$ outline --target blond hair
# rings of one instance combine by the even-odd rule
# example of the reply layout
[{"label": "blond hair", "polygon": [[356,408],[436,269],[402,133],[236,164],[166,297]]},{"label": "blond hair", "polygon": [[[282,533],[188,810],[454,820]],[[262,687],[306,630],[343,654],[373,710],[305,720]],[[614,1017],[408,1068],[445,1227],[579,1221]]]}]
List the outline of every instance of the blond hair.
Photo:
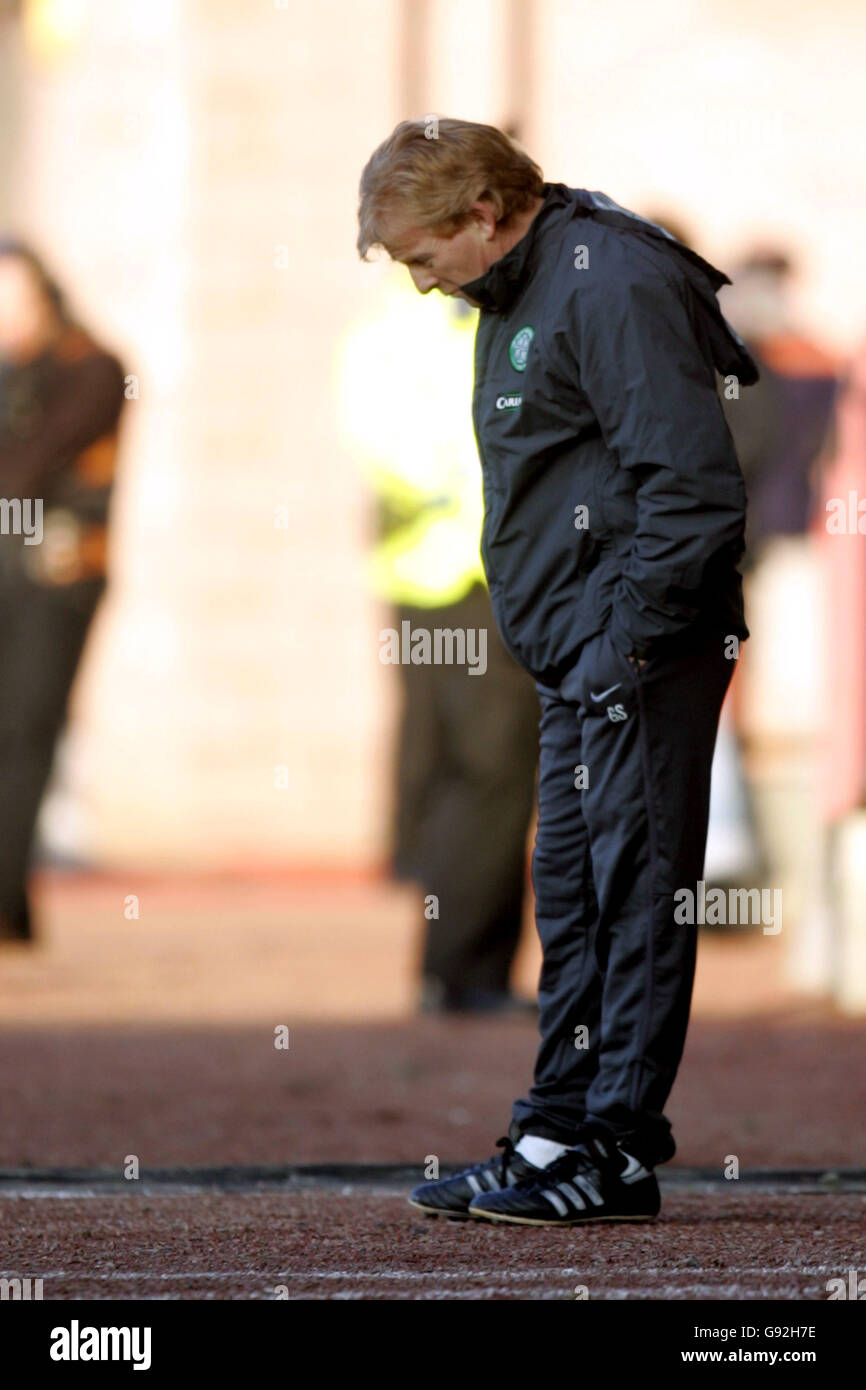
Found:
[{"label": "blond hair", "polygon": [[543,171],[514,141],[495,127],[461,120],[433,117],[399,123],[389,137],[378,146],[362,172],[360,188],[358,252],[365,261],[372,246],[384,245],[385,219],[395,211],[414,225],[448,238],[465,226],[474,202],[483,197],[491,202],[498,223],[506,224],[513,215],[529,208],[536,197],[543,196]]}]

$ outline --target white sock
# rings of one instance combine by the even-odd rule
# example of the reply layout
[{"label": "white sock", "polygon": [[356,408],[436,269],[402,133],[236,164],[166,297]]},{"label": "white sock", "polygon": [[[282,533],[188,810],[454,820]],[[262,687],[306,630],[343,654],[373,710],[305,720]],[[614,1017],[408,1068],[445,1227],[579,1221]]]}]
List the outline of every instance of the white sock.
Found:
[{"label": "white sock", "polygon": [[545,1168],[567,1151],[568,1146],[542,1137],[529,1134],[524,1134],[514,1148],[526,1161],[539,1168]]}]

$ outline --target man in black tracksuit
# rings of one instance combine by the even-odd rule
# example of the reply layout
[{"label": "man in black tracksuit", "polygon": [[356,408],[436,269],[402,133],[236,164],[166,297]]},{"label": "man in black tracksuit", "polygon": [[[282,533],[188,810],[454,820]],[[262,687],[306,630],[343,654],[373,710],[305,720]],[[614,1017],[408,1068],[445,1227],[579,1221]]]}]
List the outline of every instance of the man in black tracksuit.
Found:
[{"label": "man in black tracksuit", "polygon": [[[683,1052],[695,965],[696,926],[675,918],[676,890],[696,891],[703,867],[712,756],[718,718],[740,641],[747,637],[738,564],[743,548],[745,489],[717,392],[717,370],[736,390],[757,380],[756,364],[719,312],[714,292],[728,279],[666,233],[599,194],[543,181],[505,239],[500,218],[467,245],[483,273],[457,282],[459,294],[480,306],[473,413],[483,473],[486,511],[482,550],[497,622],[510,652],[534,678],[541,698],[539,820],[533,867],[537,922],[544,955],[539,992],[541,1041],[532,1089],[516,1103],[502,1157],[415,1190],[411,1201],[422,1210],[536,1224],[572,1224],[597,1219],[652,1219],[659,1207],[653,1167],[676,1151],[664,1109]],[[385,245],[409,266],[420,289],[435,275],[437,287],[451,293],[460,249],[417,238],[402,223]],[[442,121],[446,135],[483,150],[479,182],[492,188],[489,128]],[[471,215],[483,221],[484,194]]]}]

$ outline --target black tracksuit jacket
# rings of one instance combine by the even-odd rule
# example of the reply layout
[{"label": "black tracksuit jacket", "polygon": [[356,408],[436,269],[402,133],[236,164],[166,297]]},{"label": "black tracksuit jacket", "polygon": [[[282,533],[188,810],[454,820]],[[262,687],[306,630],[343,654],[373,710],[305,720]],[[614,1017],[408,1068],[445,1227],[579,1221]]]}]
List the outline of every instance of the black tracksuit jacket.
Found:
[{"label": "black tracksuit jacket", "polygon": [[485,511],[482,551],[496,617],[506,646],[539,683],[555,687],[574,665],[584,641],[605,629],[623,656],[650,656],[655,644],[698,625],[713,623],[728,633],[747,638],[738,561],[742,557],[746,500],[743,479],[718,395],[716,373],[736,378],[740,389],[759,379],[754,359],[721,314],[715,293],[729,278],[657,226],[620,207],[603,194],[547,183],[542,206],[522,239],[479,278],[461,287],[481,308],[476,344],[473,416],[483,472]]}]

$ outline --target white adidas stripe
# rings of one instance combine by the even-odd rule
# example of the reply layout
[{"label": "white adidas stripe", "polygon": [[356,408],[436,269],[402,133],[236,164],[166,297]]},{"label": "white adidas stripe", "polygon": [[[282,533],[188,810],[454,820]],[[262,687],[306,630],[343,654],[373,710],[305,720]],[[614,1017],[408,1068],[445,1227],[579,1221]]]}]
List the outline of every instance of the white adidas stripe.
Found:
[{"label": "white adidas stripe", "polygon": [[546,1190],[542,1194],[551,1204],[560,1216],[564,1217],[568,1215],[568,1209],[567,1205],[561,1196],[555,1190]]},{"label": "white adidas stripe", "polygon": [[586,1202],[578,1191],[569,1183],[562,1183],[559,1187],[559,1191],[567,1195],[577,1210],[584,1210],[586,1207]]},{"label": "white adidas stripe", "polygon": [[588,1197],[593,1205],[599,1206],[604,1204],[604,1199],[593,1184],[589,1180],[585,1175],[579,1175],[574,1178],[574,1182],[584,1194]]}]

